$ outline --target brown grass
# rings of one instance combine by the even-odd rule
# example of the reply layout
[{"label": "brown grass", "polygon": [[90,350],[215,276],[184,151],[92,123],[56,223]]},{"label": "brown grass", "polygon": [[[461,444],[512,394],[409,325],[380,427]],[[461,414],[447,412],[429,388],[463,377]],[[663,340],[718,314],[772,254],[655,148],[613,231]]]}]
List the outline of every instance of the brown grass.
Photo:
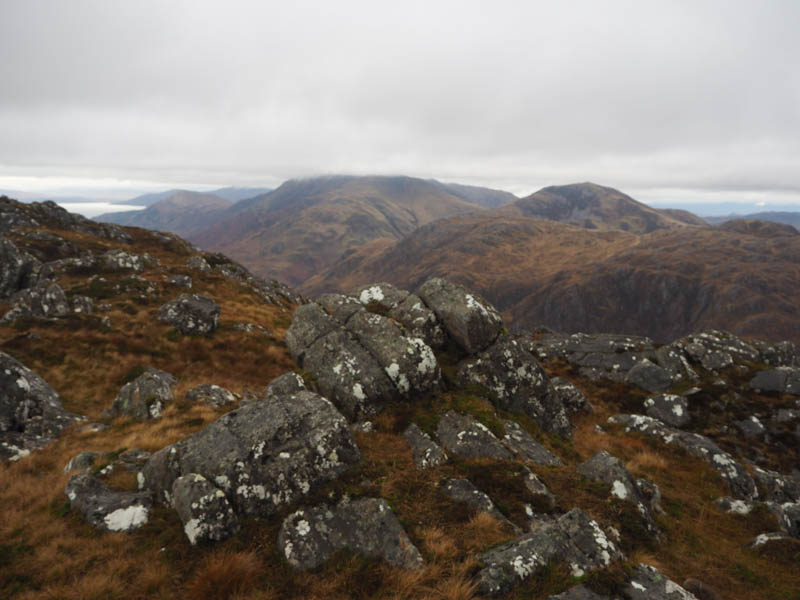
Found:
[{"label": "brown grass", "polygon": [[254,588],[262,572],[263,568],[257,555],[252,552],[243,552],[231,553],[222,551],[210,554],[199,564],[195,574],[186,586],[186,596],[198,600],[224,600],[249,591]]}]

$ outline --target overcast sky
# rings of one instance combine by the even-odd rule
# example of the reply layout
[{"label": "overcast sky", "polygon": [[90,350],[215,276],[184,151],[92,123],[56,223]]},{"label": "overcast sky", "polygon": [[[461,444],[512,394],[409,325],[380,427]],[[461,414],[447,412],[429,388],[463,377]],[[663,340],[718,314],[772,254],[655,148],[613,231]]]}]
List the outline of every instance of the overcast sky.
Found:
[{"label": "overcast sky", "polygon": [[546,185],[589,180],[638,194],[639,199],[748,198],[758,201],[800,203],[800,4],[797,0],[618,2],[387,1],[337,2],[69,1],[1,0],[0,11],[0,189],[112,197],[170,187],[210,188],[231,185],[275,185],[290,177],[327,173],[404,174],[492,186],[526,194]]}]

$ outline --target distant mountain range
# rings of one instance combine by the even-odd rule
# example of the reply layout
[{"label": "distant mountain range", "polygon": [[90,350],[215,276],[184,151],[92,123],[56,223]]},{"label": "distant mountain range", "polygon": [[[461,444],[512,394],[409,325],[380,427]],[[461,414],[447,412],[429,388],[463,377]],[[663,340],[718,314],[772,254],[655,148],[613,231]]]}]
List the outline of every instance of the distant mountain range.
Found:
[{"label": "distant mountain range", "polygon": [[733,214],[726,216],[708,216],[703,218],[710,224],[716,225],[736,220],[757,220],[784,224],[792,226],[796,229],[800,230],[800,212],[783,212],[767,211],[742,215]]}]

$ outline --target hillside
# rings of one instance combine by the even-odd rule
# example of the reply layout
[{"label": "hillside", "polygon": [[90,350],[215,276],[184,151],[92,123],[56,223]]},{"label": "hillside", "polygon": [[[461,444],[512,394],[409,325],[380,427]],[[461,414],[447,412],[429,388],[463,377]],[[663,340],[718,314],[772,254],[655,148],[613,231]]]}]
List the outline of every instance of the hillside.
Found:
[{"label": "hillside", "polygon": [[736,220],[756,220],[776,223],[790,225],[799,230],[800,230],[800,212],[778,212],[766,211],[742,215],[734,214],[726,216],[709,216],[704,218],[709,224],[717,225]]},{"label": "hillside", "polygon": [[361,177],[340,176],[288,181],[272,192],[241,203],[231,209],[229,217],[202,231],[189,235],[188,239],[205,249],[222,252],[236,259],[259,275],[276,278],[296,286],[332,265],[344,254],[368,242],[379,239],[399,240],[424,224],[440,218],[482,209],[481,207],[450,192],[437,183],[408,177]]},{"label": "hillside", "polygon": [[[800,586],[798,443],[800,366],[794,344],[769,344],[709,330],[659,347],[646,339],[607,335],[510,335],[494,307],[477,293],[444,280],[428,279],[414,294],[383,284],[368,285],[353,296],[325,296],[309,304],[279,283],[260,280],[221,255],[198,252],[175,235],[95,223],[48,203],[25,205],[0,197],[0,596],[11,599],[72,598],[242,600],[358,598],[465,600],[489,597],[542,600],[692,600],[713,597],[740,600],[792,600]],[[523,220],[513,226],[538,235],[556,229],[587,233],[558,223]],[[510,231],[498,220],[481,235],[489,244]],[[632,233],[593,233],[611,244],[631,242]]]},{"label": "hillside", "polygon": [[562,186],[550,186],[499,209],[497,213],[506,216],[519,216],[556,221],[589,229],[614,230],[629,231],[633,233],[647,233],[660,229],[669,229],[688,226],[704,227],[708,225],[701,219],[686,211],[678,210],[658,210],[641,203],[615,189],[601,186],[591,183],[582,183]]},{"label": "hillside", "polygon": [[184,236],[207,227],[217,222],[231,206],[231,202],[215,194],[180,190],[175,190],[141,210],[107,213],[94,218],[98,221],[175,233]]},{"label": "hillside", "polygon": [[302,287],[309,296],[328,291],[349,290],[371,281],[386,281],[412,289],[431,276],[445,276],[478,290],[494,303],[515,327],[531,329],[543,325],[560,331],[614,332],[649,336],[662,342],[702,328],[718,328],[774,340],[785,338],[800,340],[800,323],[795,299],[800,292],[800,235],[774,235],[684,226],[643,235],[611,230],[590,231],[551,221],[498,216],[496,210],[491,214],[456,217],[430,224],[395,244],[364,248]]}]

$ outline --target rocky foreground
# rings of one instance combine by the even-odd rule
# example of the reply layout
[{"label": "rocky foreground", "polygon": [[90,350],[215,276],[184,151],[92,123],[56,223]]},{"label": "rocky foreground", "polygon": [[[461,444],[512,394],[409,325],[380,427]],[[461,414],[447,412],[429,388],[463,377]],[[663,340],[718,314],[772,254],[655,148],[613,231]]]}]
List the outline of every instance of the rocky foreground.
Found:
[{"label": "rocky foreground", "polygon": [[[309,302],[215,255],[206,255],[171,236],[84,222],[52,206],[25,206],[5,200],[0,279],[6,306],[0,349],[0,456],[5,462],[0,562],[10,574],[0,588],[9,596],[57,596],[61,585],[96,586],[96,596],[289,597],[520,597],[566,599],[790,598],[800,581],[790,567],[800,558],[800,359],[793,343],[763,343],[712,330],[661,345],[631,336],[508,332],[497,310],[479,295],[445,279],[431,278],[412,293],[381,282]],[[120,330],[147,332],[150,347],[136,351],[137,367],[120,379],[90,374],[113,350],[93,354],[83,377],[98,383],[84,386],[79,373],[64,375],[67,356],[51,358],[53,334],[69,323],[76,358]],[[66,546],[102,556],[101,543],[119,548],[130,559],[125,576],[99,571],[109,582],[90,583],[94,559],[67,557]],[[256,561],[249,574],[213,574],[212,562],[194,563],[232,554]],[[26,574],[46,563],[46,548],[74,566],[71,573],[51,569],[37,582]],[[277,334],[265,320],[296,306]],[[77,533],[81,543],[56,542],[48,530]],[[47,502],[24,502],[26,491],[36,486]],[[116,338],[116,358],[127,356],[123,335]],[[189,362],[173,359],[169,350],[194,356]],[[34,518],[41,530],[25,529]]]}]

